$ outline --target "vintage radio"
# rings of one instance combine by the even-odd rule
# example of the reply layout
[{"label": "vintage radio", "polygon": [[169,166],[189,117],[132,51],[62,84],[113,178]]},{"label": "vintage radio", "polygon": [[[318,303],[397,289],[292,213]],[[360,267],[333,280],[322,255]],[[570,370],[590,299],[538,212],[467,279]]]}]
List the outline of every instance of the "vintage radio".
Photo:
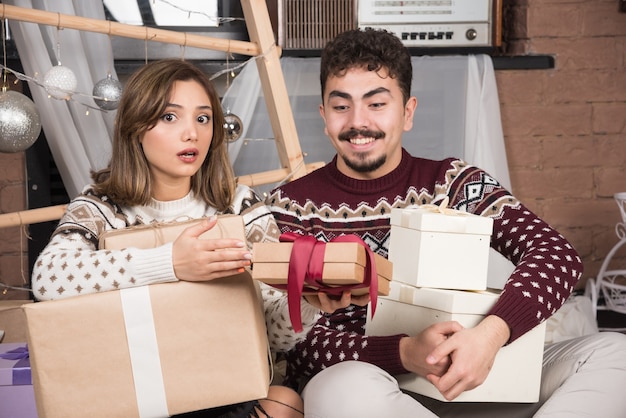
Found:
[{"label": "vintage radio", "polygon": [[323,48],[327,42],[343,31],[357,28],[357,0],[267,0],[268,9],[278,43],[285,50],[318,50]]},{"label": "vintage radio", "polygon": [[500,45],[501,33],[502,0],[419,0],[413,1],[395,0],[267,0],[279,45],[286,50],[311,50],[320,49],[340,32],[359,27],[372,27],[386,29],[396,34],[406,46],[420,48],[492,48]]},{"label": "vintage radio", "polygon": [[377,0],[359,0],[358,5],[358,27],[372,27],[386,29],[396,34],[407,47],[492,47],[500,45],[501,31],[501,0],[432,0],[412,1],[390,0],[385,1]]}]

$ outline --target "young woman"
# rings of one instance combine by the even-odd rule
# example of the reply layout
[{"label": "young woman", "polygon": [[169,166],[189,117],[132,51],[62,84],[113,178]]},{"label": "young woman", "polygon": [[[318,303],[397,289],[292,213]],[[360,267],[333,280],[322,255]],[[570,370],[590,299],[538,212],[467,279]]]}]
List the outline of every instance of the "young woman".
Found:
[{"label": "young woman", "polygon": [[[149,63],[132,75],[125,86],[117,112],[111,160],[107,168],[92,174],[94,183],[72,200],[48,244],[39,256],[33,269],[32,286],[36,299],[46,300],[152,284],[179,281],[206,281],[235,274],[251,264],[250,242],[276,238],[277,228],[270,212],[250,188],[237,184],[228,158],[223,126],[224,120],[219,97],[207,76],[193,64],[180,60],[170,59]],[[112,252],[99,249],[98,238],[105,231],[137,225],[205,217],[209,219],[196,226],[187,228],[175,241],[152,249],[129,248]],[[185,415],[207,417],[302,417],[302,401],[298,394],[285,387],[272,386],[267,399],[229,406]],[[215,225],[217,214],[237,214],[243,216],[248,243],[232,239],[197,239],[201,234]]]}]

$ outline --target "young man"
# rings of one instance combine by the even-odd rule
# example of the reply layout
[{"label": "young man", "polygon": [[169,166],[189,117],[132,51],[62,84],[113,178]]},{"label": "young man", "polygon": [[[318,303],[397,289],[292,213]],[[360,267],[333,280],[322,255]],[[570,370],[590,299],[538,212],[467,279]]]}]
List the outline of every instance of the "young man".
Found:
[{"label": "young man", "polygon": [[[451,208],[493,218],[494,224],[491,246],[517,265],[496,304],[480,324],[468,330],[453,322],[439,323],[414,336],[400,335],[381,337],[363,336],[368,298],[350,298],[348,293],[338,302],[320,294],[314,305],[325,307],[324,312],[314,325],[306,323],[306,337],[288,354],[287,384],[303,387],[306,417],[400,417],[468,415],[473,409],[478,416],[530,416],[538,410],[540,416],[617,416],[626,410],[626,402],[622,392],[626,384],[626,335],[602,333],[546,347],[540,402],[536,404],[465,404],[440,402],[400,391],[393,375],[411,372],[427,377],[449,401],[484,382],[499,350],[550,317],[567,299],[582,274],[583,265],[575,249],[560,234],[535,215],[485,171],[456,158],[435,161],[412,157],[402,147],[402,133],[412,128],[417,99],[410,96],[412,71],[410,54],[395,35],[370,29],[344,32],[325,47],[321,61],[322,116],[326,132],[338,154],[328,165],[277,189],[266,199],[282,232],[294,231],[328,241],[343,234],[357,234],[376,252],[387,257],[390,237],[389,217],[392,208],[440,202],[448,196]],[[310,314],[312,306],[303,302],[303,309]]]}]

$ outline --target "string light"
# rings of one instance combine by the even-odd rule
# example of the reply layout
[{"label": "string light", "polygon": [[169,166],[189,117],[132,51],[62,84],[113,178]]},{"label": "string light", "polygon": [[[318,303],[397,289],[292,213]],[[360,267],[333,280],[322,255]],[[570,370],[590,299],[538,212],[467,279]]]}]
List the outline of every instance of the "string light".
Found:
[{"label": "string light", "polygon": [[[57,88],[58,92],[66,94],[66,98],[63,100],[70,101],[74,101],[79,103],[84,106],[92,109],[97,110],[106,111],[97,107],[81,101],[79,100],[75,100],[75,96],[76,96],[94,99],[105,100],[105,98],[101,97],[94,96],[76,91],[61,89],[63,88]],[[35,73],[35,77],[31,77],[19,72],[12,69],[4,65],[0,65],[4,71],[7,71],[13,74],[18,79],[22,81],[28,81],[33,83],[45,89],[46,89],[46,85],[41,81],[37,77],[39,73]]]},{"label": "string light", "polygon": [[[246,19],[230,17],[226,18],[216,17],[206,13],[193,10],[189,10],[181,7],[168,0],[159,0],[160,3],[163,3],[168,5],[187,14],[189,20],[193,14],[200,15],[204,16],[210,20],[219,23],[217,24],[223,23],[227,23],[239,20],[243,21]],[[155,0],[153,0],[154,5]]]},{"label": "string light", "polygon": [[[76,91],[62,89],[57,87],[57,91],[65,94],[65,101],[75,101],[88,108],[104,112],[106,113],[107,110],[75,99],[76,96],[84,98],[89,98],[93,100],[106,101],[107,98],[88,94]],[[250,61],[263,58],[272,51],[272,47],[268,51],[260,55],[252,57],[244,61],[233,67],[219,71],[210,76],[210,80],[214,80],[224,74],[229,73],[234,75],[235,71],[247,65]],[[14,74],[16,78],[15,83],[19,80],[24,81],[29,81],[45,89],[46,89],[46,85],[37,78],[38,73],[35,73],[35,77],[31,77],[29,76],[14,70],[0,63],[0,67],[5,71]]]},{"label": "string light", "polygon": [[4,295],[8,294],[8,290],[15,290],[20,291],[33,292],[32,289],[25,287],[7,285],[7,284],[0,282],[0,287],[3,288],[2,293]]},{"label": "string light", "polygon": [[248,64],[251,60],[265,56],[267,53],[264,54],[256,57],[253,57],[231,68],[227,68],[223,70],[217,72],[213,74],[210,78],[212,80],[224,74],[230,73],[232,78],[234,76],[235,70],[236,70],[243,67]]},{"label": "string light", "polygon": [[[75,96],[82,98],[94,100],[96,103],[101,102],[106,102],[108,98],[97,95],[92,95],[59,87],[54,88],[55,95],[48,94],[49,99],[50,98],[62,95],[64,100],[77,102],[87,108],[85,114],[90,115],[89,109],[97,110],[105,113],[109,110],[115,110],[95,106],[75,98]],[[168,0],[153,0],[153,4],[157,1],[187,14],[189,19],[193,15],[200,15],[219,24],[237,21],[246,21],[241,17],[216,17],[201,11],[186,9]],[[9,68],[5,65],[0,65],[5,72],[13,73],[16,77],[15,84],[18,80],[29,81],[47,90],[51,89],[45,82],[41,81],[36,77],[31,77]],[[263,56],[258,56],[247,60],[232,68],[220,71],[212,75],[210,78],[212,80],[227,72],[234,74],[234,71],[246,65],[252,59],[259,58]],[[58,32],[57,34],[56,51],[56,57],[60,64],[60,46],[58,40]],[[63,28],[58,25],[57,32]]]}]

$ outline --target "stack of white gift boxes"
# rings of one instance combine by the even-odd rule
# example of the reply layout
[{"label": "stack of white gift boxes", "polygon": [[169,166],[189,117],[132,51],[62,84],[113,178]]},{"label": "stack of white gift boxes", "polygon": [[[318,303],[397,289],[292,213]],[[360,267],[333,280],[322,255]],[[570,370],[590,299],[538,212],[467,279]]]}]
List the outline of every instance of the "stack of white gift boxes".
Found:
[{"label": "stack of white gift boxes", "polygon": [[[431,205],[426,205],[391,210],[391,236],[389,259],[393,264],[393,277],[389,296],[378,299],[375,315],[368,314],[366,333],[370,335],[389,335],[404,333],[413,336],[434,323],[454,320],[467,328],[474,327],[484,318],[499,297],[500,290],[487,288],[488,278],[490,242],[493,226],[493,219]],[[492,369],[483,384],[458,396],[454,401],[463,402],[536,402],[539,396],[545,329],[545,322],[499,350]],[[412,373],[396,376],[401,388],[439,400],[446,400],[428,380]]]}]

